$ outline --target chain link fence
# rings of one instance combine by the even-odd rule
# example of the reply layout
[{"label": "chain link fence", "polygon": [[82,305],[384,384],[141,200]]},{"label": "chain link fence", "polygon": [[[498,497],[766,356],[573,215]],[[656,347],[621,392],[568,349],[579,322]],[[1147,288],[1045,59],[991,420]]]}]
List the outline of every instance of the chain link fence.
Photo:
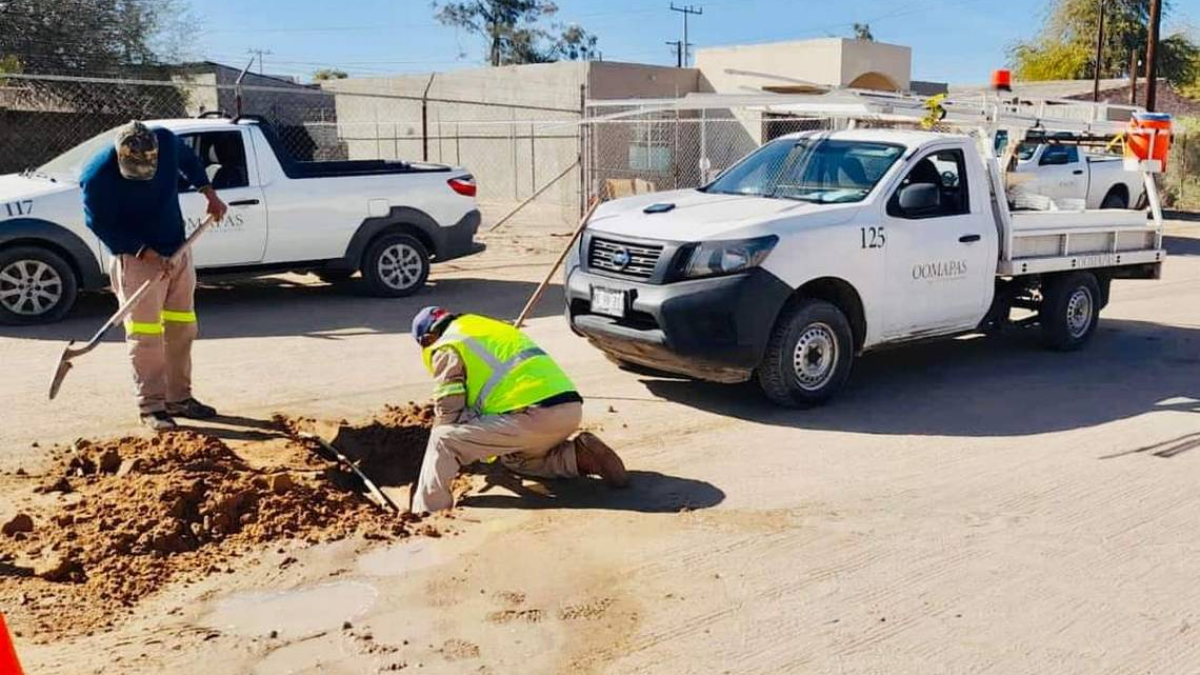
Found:
[{"label": "chain link fence", "polygon": [[1200,166],[1200,118],[1183,117],[1175,120],[1173,141],[1166,174],[1161,178],[1162,194],[1164,207],[1176,210],[1192,212],[1200,211],[1200,177],[1196,174]]},{"label": "chain link fence", "polygon": [[588,119],[585,132],[587,196],[608,199],[647,192],[700,187],[764,143],[780,136],[799,131],[831,128],[832,120],[796,117],[750,110],[712,109],[672,111],[644,111],[629,106],[607,106],[601,103],[592,105],[593,118]]},{"label": "chain link fence", "polygon": [[528,201],[522,220],[530,230],[562,230],[574,224],[591,198],[612,199],[633,194],[701,186],[765,142],[796,131],[833,128],[834,121],[747,108],[687,110],[667,110],[650,102],[642,106],[586,100],[586,90],[566,85],[556,92],[512,92],[519,103],[470,100],[462,94],[476,92],[475,86],[459,87],[460,98],[431,95],[429,86],[401,88],[390,78],[332,81],[316,87],[279,81],[238,87],[213,75],[193,74],[162,75],[161,79],[122,79],[0,74],[0,174],[39,166],[71,148],[126,121],[212,116],[255,115],[271,123],[288,154],[296,161],[361,160],[425,161],[464,167],[476,176],[479,202],[489,223]]},{"label": "chain link fence", "polygon": [[349,80],[321,87],[280,82],[272,86],[220,84],[211,76],[180,75],[158,80],[25,75],[0,75],[0,174],[36,168],[81,143],[132,119],[152,120],[212,116],[257,116],[270,123],[293,161],[307,161],[372,159],[417,162],[425,161],[465,167],[475,175],[485,216],[495,217],[534,195],[555,177],[563,176],[539,195],[542,215],[565,224],[577,220],[583,188],[579,173],[581,108],[446,99],[390,93],[382,84]]}]

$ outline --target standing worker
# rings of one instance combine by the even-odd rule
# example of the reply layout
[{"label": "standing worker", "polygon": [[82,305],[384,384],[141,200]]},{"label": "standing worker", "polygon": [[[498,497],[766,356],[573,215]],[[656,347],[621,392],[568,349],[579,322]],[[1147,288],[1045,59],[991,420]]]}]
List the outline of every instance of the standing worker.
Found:
[{"label": "standing worker", "polygon": [[194,298],[196,276],[190,251],[174,264],[169,260],[185,242],[184,223],[179,204],[179,182],[181,177],[208,199],[207,214],[219,221],[228,209],[216,194],[195,152],[168,129],[151,129],[136,120],[118,129],[113,146],[98,153],[83,170],[80,181],[87,225],[111,252],[110,279],[122,303],[149,279],[156,282],[125,321],[126,339],[133,368],[141,422],[157,432],[175,429],[174,416],[202,419],[214,417],[217,411],[193,398],[191,387],[191,348],[197,332]]},{"label": "standing worker", "polygon": [[412,334],[423,349],[423,361],[436,380],[434,395],[435,418],[412,503],[412,512],[419,513],[447,509],[454,505],[450,485],[462,465],[496,456],[512,472],[538,477],[557,478],[599,475],[611,486],[623,487],[629,482],[626,470],[618,455],[593,434],[584,431],[571,440],[567,439],[580,428],[583,400],[561,368],[526,335],[509,324],[477,315],[454,315],[439,307],[427,307],[414,316]]}]

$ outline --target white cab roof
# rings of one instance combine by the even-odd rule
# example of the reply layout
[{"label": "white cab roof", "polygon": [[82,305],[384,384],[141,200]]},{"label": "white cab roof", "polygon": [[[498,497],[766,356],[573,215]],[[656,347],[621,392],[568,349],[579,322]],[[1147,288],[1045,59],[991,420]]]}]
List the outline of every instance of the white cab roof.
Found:
[{"label": "white cab roof", "polygon": [[796,139],[817,136],[837,140],[876,142],[884,142],[904,145],[908,148],[915,148],[938,141],[954,140],[967,138],[967,136],[926,131],[893,129],[854,129],[835,131],[803,131],[781,136],[782,139]]},{"label": "white cab roof", "polygon": [[226,130],[235,125],[232,120],[223,118],[207,118],[203,119],[189,118],[179,118],[175,119],[146,120],[147,126],[155,126],[164,128],[177,133],[189,133]]}]

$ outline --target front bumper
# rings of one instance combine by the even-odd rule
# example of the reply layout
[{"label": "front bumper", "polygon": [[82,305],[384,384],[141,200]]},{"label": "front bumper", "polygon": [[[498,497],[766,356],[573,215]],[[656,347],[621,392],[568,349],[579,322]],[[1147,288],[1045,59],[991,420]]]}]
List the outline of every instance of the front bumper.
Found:
[{"label": "front bumper", "polygon": [[[761,360],[778,313],[792,293],[789,286],[762,268],[735,275],[658,284],[638,282],[590,272],[577,266],[568,273],[566,288],[567,312],[572,329],[615,358],[651,368],[717,382],[739,382],[748,379]],[[592,287],[624,291],[629,295],[626,317],[619,319],[593,313],[590,308]]]}]

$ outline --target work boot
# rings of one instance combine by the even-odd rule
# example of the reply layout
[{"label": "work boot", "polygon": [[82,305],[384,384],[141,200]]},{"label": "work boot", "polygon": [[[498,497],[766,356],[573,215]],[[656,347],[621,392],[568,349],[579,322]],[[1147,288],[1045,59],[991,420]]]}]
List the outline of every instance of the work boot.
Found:
[{"label": "work boot", "polygon": [[212,407],[204,404],[193,398],[189,398],[183,401],[172,403],[167,403],[167,412],[172,415],[192,419],[209,419],[217,416],[217,411]]},{"label": "work boot", "polygon": [[161,433],[171,431],[177,429],[177,425],[173,418],[165,411],[153,411],[155,412],[144,413],[140,415],[140,419],[141,423],[156,432]]},{"label": "work boot", "polygon": [[608,485],[614,487],[625,487],[628,483],[628,474],[622,460],[614,451],[595,435],[589,432],[582,432],[575,437],[574,442],[576,454],[577,467],[580,475],[600,475]]}]

